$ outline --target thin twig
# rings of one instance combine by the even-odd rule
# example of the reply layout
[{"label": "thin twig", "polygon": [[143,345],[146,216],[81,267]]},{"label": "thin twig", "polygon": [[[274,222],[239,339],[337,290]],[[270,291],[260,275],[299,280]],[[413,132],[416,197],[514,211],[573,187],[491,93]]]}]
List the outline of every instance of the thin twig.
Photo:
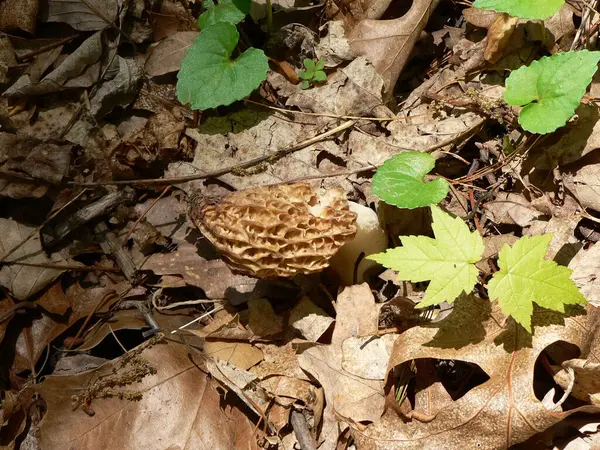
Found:
[{"label": "thin twig", "polygon": [[179,177],[155,179],[121,180],[117,181],[109,181],[82,183],[71,182],[65,183],[69,186],[92,187],[110,185],[174,185],[210,178],[216,178],[227,174],[233,171],[244,170],[264,162],[274,161],[295,152],[303,149],[313,144],[321,141],[353,126],[355,121],[349,120],[337,127],[300,143],[245,162],[212,172]]},{"label": "thin twig", "polygon": [[99,300],[94,307],[89,313],[84,322],[81,326],[76,335],[69,343],[65,344],[66,349],[71,351],[72,346],[79,340],[85,328],[97,310],[99,310],[104,304],[106,302],[118,296],[114,291],[108,293],[99,299]]},{"label": "thin twig", "polygon": [[113,337],[118,344],[124,352],[125,353],[129,352],[128,351],[121,342],[120,342],[110,324],[108,324],[108,327]]},{"label": "thin twig", "polygon": [[30,267],[36,267],[53,269],[60,270],[69,270],[90,272],[91,271],[113,272],[117,273],[121,271],[119,270],[121,269],[101,266],[94,267],[92,266],[85,266],[60,264],[38,263],[29,263],[17,261],[6,261],[2,264],[9,265],[14,265]]},{"label": "thin twig", "polygon": [[212,314],[222,310],[225,307],[222,305],[218,305],[211,310],[203,314],[197,318],[179,327],[178,329],[171,331],[171,335],[177,332],[178,331],[182,330],[195,323]]},{"label": "thin twig", "polygon": [[40,226],[35,229],[22,241],[6,253],[0,257],[0,265],[11,255],[34,236],[41,231],[41,229],[61,212],[82,196],[88,189],[84,189],[72,199],[56,211],[49,216]]},{"label": "thin twig", "polygon": [[158,202],[162,198],[171,190],[172,186],[167,186],[162,192],[148,207],[143,213],[136,221],[131,228],[123,241],[123,245],[125,245],[131,236],[135,229],[148,213]]},{"label": "thin twig", "polygon": [[37,304],[35,302],[27,301],[21,301],[23,302],[16,303],[11,306],[0,315],[0,323],[1,323],[12,317],[18,310],[23,309],[33,309],[37,308]]},{"label": "thin twig", "polygon": [[292,425],[295,435],[302,450],[316,450],[317,446],[315,440],[312,435],[309,426],[305,417],[300,411],[292,410],[290,418],[290,422]]},{"label": "thin twig", "polygon": [[54,48],[62,45],[69,42],[74,39],[80,36],[79,34],[75,34],[52,43],[45,46],[43,46],[36,50],[27,53],[16,57],[20,61],[24,61],[28,59],[43,53]]},{"label": "thin twig", "polygon": [[409,120],[416,118],[426,116],[423,114],[412,116],[381,117],[365,117],[359,116],[339,115],[327,113],[316,113],[299,111],[276,107],[247,99],[246,98],[245,102],[287,114],[296,114],[319,117],[325,117],[348,120],[387,121]]}]

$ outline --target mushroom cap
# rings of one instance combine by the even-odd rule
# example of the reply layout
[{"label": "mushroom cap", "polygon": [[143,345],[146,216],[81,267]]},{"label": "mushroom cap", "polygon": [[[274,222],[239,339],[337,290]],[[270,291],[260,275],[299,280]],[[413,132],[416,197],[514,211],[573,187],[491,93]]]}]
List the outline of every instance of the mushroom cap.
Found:
[{"label": "mushroom cap", "polygon": [[329,265],[329,260],[343,245],[354,237],[356,232],[355,222],[356,214],[350,210],[345,194],[341,189],[331,189],[320,197],[306,182],[287,185],[277,185],[248,189],[232,193],[217,202],[210,202],[200,198],[196,201],[191,201],[190,218],[203,234],[221,253],[224,260],[234,272],[261,278],[291,277],[298,273],[307,274],[321,271]]}]

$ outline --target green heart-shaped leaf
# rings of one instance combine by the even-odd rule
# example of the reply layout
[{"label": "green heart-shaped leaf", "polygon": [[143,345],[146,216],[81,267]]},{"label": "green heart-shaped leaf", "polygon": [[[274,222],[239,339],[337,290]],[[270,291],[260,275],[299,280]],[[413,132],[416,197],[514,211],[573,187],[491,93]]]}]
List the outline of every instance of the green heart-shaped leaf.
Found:
[{"label": "green heart-shaped leaf", "polygon": [[542,134],[549,133],[564,125],[572,117],[597,69],[600,53],[584,50],[559,53],[543,58],[512,72],[506,81],[506,90],[503,97],[507,103],[514,106],[521,106],[525,105],[520,114],[519,122],[524,129],[531,132]]},{"label": "green heart-shaped leaf", "polygon": [[231,59],[231,55],[237,44],[239,35],[235,26],[226,22],[219,22],[203,30],[190,47],[187,52],[178,74],[177,91],[178,98],[183,104],[190,103],[192,109],[198,109],[203,110],[223,105],[228,105],[247,96],[265,80],[268,68],[268,59],[262,50],[251,48],[247,50],[236,59]]},{"label": "green heart-shaped leaf", "polygon": [[373,178],[372,187],[373,193],[387,203],[403,208],[412,209],[437,203],[444,199],[450,189],[447,180],[439,178],[431,182],[424,182],[423,177],[433,169],[436,161],[430,154],[418,152],[403,152],[386,161],[378,170]]},{"label": "green heart-shaped leaf", "polygon": [[202,4],[207,10],[198,18],[197,25],[201,31],[218,22],[227,22],[233,24],[241,22],[250,11],[251,5],[251,0],[220,0],[216,6],[212,0],[207,0]]},{"label": "green heart-shaped leaf", "polygon": [[536,19],[543,20],[555,14],[562,6],[566,0],[476,0],[472,6],[482,9],[503,12],[513,16],[525,19]]}]

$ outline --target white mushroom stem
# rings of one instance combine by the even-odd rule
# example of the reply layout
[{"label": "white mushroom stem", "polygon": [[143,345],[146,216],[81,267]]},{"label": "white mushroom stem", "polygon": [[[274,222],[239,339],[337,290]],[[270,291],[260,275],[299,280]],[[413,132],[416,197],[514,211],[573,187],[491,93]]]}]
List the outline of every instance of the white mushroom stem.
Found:
[{"label": "white mushroom stem", "polygon": [[[330,260],[330,266],[339,276],[342,283],[346,285],[352,285],[354,281],[354,270],[356,262],[362,252],[367,256],[387,250],[388,240],[385,230],[381,227],[377,213],[370,208],[350,201],[349,204],[350,210],[357,214],[356,223],[357,232],[353,240],[346,243],[340,249]],[[378,266],[377,262],[363,258],[358,266],[356,283],[362,283],[366,272],[372,268]]]}]

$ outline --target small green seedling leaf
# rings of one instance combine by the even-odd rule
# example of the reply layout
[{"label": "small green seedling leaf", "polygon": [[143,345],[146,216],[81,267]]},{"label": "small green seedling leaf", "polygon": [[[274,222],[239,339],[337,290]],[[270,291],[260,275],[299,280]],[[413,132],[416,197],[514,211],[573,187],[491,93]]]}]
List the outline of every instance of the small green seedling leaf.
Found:
[{"label": "small green seedling leaf", "polygon": [[437,203],[444,199],[449,190],[448,182],[441,178],[425,183],[422,178],[432,170],[435,164],[435,160],[430,154],[419,152],[404,152],[394,156],[383,164],[378,170],[374,176],[372,184],[373,193],[387,203],[402,208],[412,209]]},{"label": "small green seedling leaf", "polygon": [[512,72],[506,81],[506,90],[503,97],[507,103],[514,106],[524,106],[520,114],[519,122],[524,129],[531,132],[542,134],[552,132],[564,125],[572,117],[595,73],[600,56],[600,52],[593,52],[582,50],[559,53],[543,58]]},{"label": "small green seedling leaf", "polygon": [[566,0],[476,0],[472,6],[482,9],[506,13],[513,16],[525,19],[535,19],[544,20],[558,12]]},{"label": "small green seedling leaf", "polygon": [[401,236],[402,246],[390,249],[383,253],[376,254],[368,257],[388,268],[398,271],[399,279],[415,282],[430,281],[424,298],[416,307],[424,307],[439,304],[445,301],[452,303],[463,291],[469,293],[477,283],[478,271],[474,263],[480,260],[484,250],[483,240],[477,231],[472,233],[461,218],[454,218],[440,209],[436,206],[431,206],[435,239],[424,236]]},{"label": "small green seedling leaf", "polygon": [[268,69],[268,59],[262,51],[254,48],[249,48],[236,59],[231,59],[231,55],[237,44],[239,35],[235,26],[226,22],[219,22],[204,29],[189,48],[183,61],[178,75],[177,92],[178,98],[183,104],[190,103],[192,109],[198,109],[203,110],[223,105],[228,105],[247,96],[265,80]]},{"label": "small green seedling leaf", "polygon": [[306,58],[303,62],[304,66],[306,70],[298,72],[299,78],[304,81],[300,84],[301,89],[308,89],[313,85],[317,83],[323,82],[327,80],[327,76],[323,70],[324,66],[324,61],[319,60],[315,63],[313,60]]},{"label": "small green seedling leaf", "polygon": [[202,30],[218,22],[227,22],[233,24],[241,22],[250,11],[251,5],[251,0],[220,0],[216,6],[213,0],[204,0],[203,5],[207,10],[198,18],[197,25],[200,30]]},{"label": "small green seedling leaf", "polygon": [[318,70],[319,71],[315,72],[313,79],[317,82],[323,82],[327,80],[327,76],[324,71]]},{"label": "small green seedling leaf", "polygon": [[552,234],[529,237],[522,237],[511,247],[506,243],[499,253],[498,263],[500,270],[496,272],[487,287],[490,300],[498,300],[501,309],[505,315],[512,317],[531,333],[531,318],[533,311],[533,302],[544,308],[564,312],[564,304],[586,304],[585,299],[571,279],[571,269],[559,265],[553,261],[544,260]]},{"label": "small green seedling leaf", "polygon": [[312,77],[316,69],[316,65],[314,61],[310,59],[306,58],[308,59],[304,59],[303,63],[305,68],[306,68],[306,73],[310,76]]}]

